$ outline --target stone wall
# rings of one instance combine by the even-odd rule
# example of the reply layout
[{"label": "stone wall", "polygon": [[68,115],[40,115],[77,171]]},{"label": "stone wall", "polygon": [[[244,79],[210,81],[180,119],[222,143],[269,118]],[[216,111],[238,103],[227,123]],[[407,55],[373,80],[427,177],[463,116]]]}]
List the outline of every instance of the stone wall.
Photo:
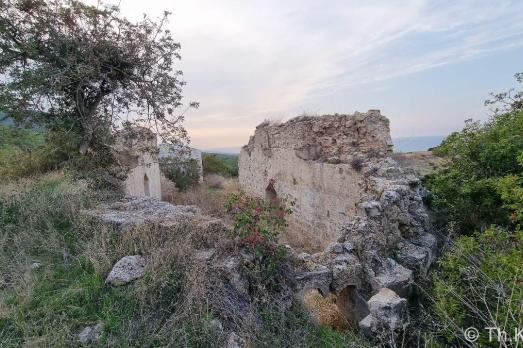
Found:
[{"label": "stone wall", "polygon": [[128,169],[127,177],[124,183],[124,191],[126,195],[140,197],[149,197],[161,199],[161,193],[160,170],[158,160],[158,155],[156,135],[145,127],[134,127],[117,133],[115,137],[116,141],[115,148],[117,152],[120,164]]},{"label": "stone wall", "polygon": [[[327,115],[319,117],[299,117],[282,124],[270,124],[266,122],[258,126],[248,144],[242,148],[239,161],[239,177],[241,188],[248,193],[259,196],[270,196],[276,194],[279,198],[286,197],[297,204],[291,217],[289,233],[284,237],[285,241],[296,247],[319,251],[338,239],[341,229],[349,220],[362,212],[362,208],[358,206],[365,189],[365,180],[360,168],[362,162],[369,156],[384,156],[392,151],[392,143],[389,131],[389,121],[376,110],[371,110],[366,113],[356,113],[352,115]],[[274,179],[274,192],[269,186],[270,179]]]}]

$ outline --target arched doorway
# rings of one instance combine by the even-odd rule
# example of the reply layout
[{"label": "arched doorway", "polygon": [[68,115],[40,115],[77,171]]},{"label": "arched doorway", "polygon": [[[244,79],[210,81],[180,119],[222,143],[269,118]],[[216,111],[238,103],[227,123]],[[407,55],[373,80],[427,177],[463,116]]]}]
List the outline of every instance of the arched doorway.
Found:
[{"label": "arched doorway", "polygon": [[150,196],[150,192],[149,179],[146,173],[144,176],[144,195],[146,196]]}]

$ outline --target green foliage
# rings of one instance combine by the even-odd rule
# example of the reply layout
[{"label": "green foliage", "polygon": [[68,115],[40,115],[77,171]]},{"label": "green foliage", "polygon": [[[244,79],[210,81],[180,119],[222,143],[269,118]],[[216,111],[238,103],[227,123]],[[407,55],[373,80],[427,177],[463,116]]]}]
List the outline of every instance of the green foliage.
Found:
[{"label": "green foliage", "polygon": [[523,111],[493,116],[488,122],[483,124],[469,121],[461,132],[452,134],[438,147],[433,151],[438,155],[446,157],[449,165],[443,170],[427,177],[425,183],[432,194],[431,205],[443,215],[455,223],[458,232],[466,234],[476,229],[485,229],[491,224],[509,226],[518,219],[518,211],[523,203],[521,199],[521,177],[523,173],[523,167],[517,157],[523,154]]},{"label": "green foliage", "polygon": [[42,172],[53,166],[52,161],[48,154],[45,144],[45,133],[42,131],[19,128],[11,126],[0,125],[0,178],[4,180],[14,178],[30,175]]},{"label": "green foliage", "polygon": [[[430,327],[428,336],[430,343],[457,346],[469,346],[463,335],[463,330],[468,327],[476,327],[481,334],[477,346],[502,346],[495,340],[490,343],[487,327],[496,327],[512,335],[515,329],[523,326],[523,312],[520,307],[523,300],[523,274],[520,269],[523,262],[523,234],[521,230],[523,219],[523,93],[511,91],[497,94],[492,101],[487,101],[486,105],[493,106],[495,113],[487,123],[468,121],[462,131],[451,134],[434,152],[447,160],[446,168],[426,177],[425,183],[432,194],[428,202],[446,221],[450,233],[449,248],[439,260],[437,269],[432,276],[432,286],[428,293],[433,301],[431,308],[435,317]],[[523,82],[523,75],[516,74],[518,82]]]},{"label": "green foliage", "polygon": [[163,174],[170,180],[175,183],[176,187],[181,191],[185,191],[189,188],[199,183],[200,177],[200,167],[197,161],[193,159],[190,159],[186,161],[178,161],[174,160],[164,161],[160,163],[160,168]]},{"label": "green foliage", "polygon": [[[496,327],[513,334],[515,328],[523,326],[523,313],[520,308],[523,300],[523,273],[520,268],[523,263],[523,232],[519,231],[510,234],[503,230],[496,228],[490,228],[482,233],[478,233],[472,236],[463,236],[457,239],[452,247],[438,262],[439,267],[433,276],[434,284],[434,308],[440,324],[438,333],[446,338],[448,343],[456,343],[464,339],[459,333],[462,328],[473,327],[482,330],[486,327]],[[479,342],[487,345],[489,337],[487,331],[483,331]]]},{"label": "green foliage", "polygon": [[[286,216],[292,213],[292,209],[286,206],[288,201],[282,200],[277,203],[256,197],[251,197],[242,192],[236,194],[232,194],[226,203],[226,211],[233,214],[234,218],[234,231],[235,235],[243,239],[245,243],[255,246],[261,243],[270,242],[275,242],[279,236],[287,227]],[[290,206],[294,206],[293,201]]]},{"label": "green foliage", "polygon": [[251,284],[251,291],[260,297],[267,294],[267,290],[276,290],[281,284],[281,267],[287,259],[287,251],[285,247],[276,244],[278,238],[287,226],[286,216],[292,213],[291,209],[286,207],[286,200],[276,203],[256,197],[251,197],[242,192],[231,195],[226,203],[226,211],[234,216],[234,227],[233,232],[235,236],[241,238],[241,242],[252,250],[255,259],[244,267]]},{"label": "green foliage", "polygon": [[204,153],[202,159],[203,169],[204,175],[211,174],[217,174],[221,175],[225,177],[234,176],[238,176],[238,155],[214,154],[208,153]]},{"label": "green foliage", "polygon": [[[134,23],[122,17],[117,6],[91,6],[78,1],[65,1],[14,0],[1,2],[0,21],[0,70],[5,77],[0,85],[0,109],[19,123],[44,125],[51,133],[57,133],[52,143],[62,145],[55,148],[56,152],[67,159],[81,153],[80,164],[93,166],[112,157],[106,156],[111,142],[111,129],[121,125],[121,116],[132,112],[142,117],[135,122],[156,129],[162,138],[174,142],[186,139],[187,135],[181,124],[184,115],[175,115],[175,109],[181,106],[182,88],[185,83],[181,78],[182,72],[174,68],[174,61],[179,59],[179,43],[175,42],[169,30],[165,29],[169,13],[165,12],[162,19],[155,21],[148,17]],[[197,107],[197,103],[191,103],[189,107]]]}]

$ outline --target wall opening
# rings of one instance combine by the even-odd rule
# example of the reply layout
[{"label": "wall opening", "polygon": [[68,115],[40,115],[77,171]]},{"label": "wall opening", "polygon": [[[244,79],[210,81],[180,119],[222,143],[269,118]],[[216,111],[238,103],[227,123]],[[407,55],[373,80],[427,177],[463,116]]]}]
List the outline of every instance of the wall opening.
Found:
[{"label": "wall opening", "polygon": [[144,176],[144,195],[146,196],[150,196],[150,190],[149,179],[146,173]]},{"label": "wall opening", "polygon": [[269,183],[265,190],[265,198],[274,204],[277,205],[279,204],[279,199],[276,191],[274,187],[274,179],[270,179]]},{"label": "wall opening", "polygon": [[344,315],[338,307],[336,303],[336,296],[333,294],[327,294],[324,296],[319,289],[307,289],[303,294],[303,304],[310,314],[318,324],[325,325],[338,330],[345,330],[349,327],[349,323]]},{"label": "wall opening", "polygon": [[358,322],[360,321],[369,314],[369,311],[366,302],[360,295],[357,290],[356,286],[348,286],[341,291],[338,295],[336,299],[336,304],[340,311],[346,318],[350,325],[357,327]]}]

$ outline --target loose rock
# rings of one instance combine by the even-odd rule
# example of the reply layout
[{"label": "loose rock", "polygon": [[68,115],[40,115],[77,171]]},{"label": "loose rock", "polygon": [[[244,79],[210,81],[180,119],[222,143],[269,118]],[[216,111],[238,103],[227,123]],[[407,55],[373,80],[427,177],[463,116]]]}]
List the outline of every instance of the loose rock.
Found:
[{"label": "loose rock", "polygon": [[106,279],[106,284],[117,285],[121,285],[126,284],[130,282],[143,276],[145,271],[145,260],[142,256],[138,255],[134,255],[132,256],[126,256],[119,260],[113,267]]}]

